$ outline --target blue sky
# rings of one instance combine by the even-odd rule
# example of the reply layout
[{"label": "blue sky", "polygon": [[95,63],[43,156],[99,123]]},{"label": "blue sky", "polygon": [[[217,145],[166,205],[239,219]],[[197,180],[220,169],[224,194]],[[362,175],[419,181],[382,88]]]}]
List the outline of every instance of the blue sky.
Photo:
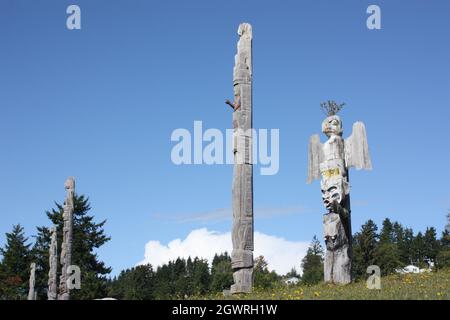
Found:
[{"label": "blue sky", "polygon": [[[4,233],[10,231],[13,224],[21,223],[29,236],[35,233],[35,226],[48,225],[45,211],[64,198],[64,181],[68,175],[76,176],[77,192],[89,196],[97,220],[107,219],[106,231],[113,239],[99,251],[99,256],[117,272],[142,260],[146,243],[151,239],[165,243],[177,238],[184,238],[194,229],[205,228],[221,232],[230,231],[231,219],[211,219],[217,212],[224,212],[231,207],[232,165],[175,166],[170,159],[172,130],[179,128],[193,129],[194,120],[202,120],[204,128],[231,128],[231,111],[222,101],[232,97],[232,72],[239,22],[250,22],[254,28],[254,127],[280,129],[280,170],[276,176],[260,176],[255,169],[254,187],[255,229],[260,232],[294,241],[310,241],[314,234],[322,235],[320,183],[306,184],[308,136],[319,132],[323,116],[319,108],[319,102],[329,99],[346,102],[342,115],[346,137],[351,134],[351,124],[361,119],[366,124],[374,171],[351,172],[354,232],[369,218],[380,224],[383,218],[390,217],[417,231],[432,225],[442,232],[450,202],[450,170],[445,166],[450,156],[448,125],[450,116],[450,1],[438,1],[278,1],[44,1],[0,0],[0,246],[5,242]],[[66,28],[66,9],[72,3],[81,7],[82,29],[70,31]],[[382,14],[382,30],[368,30],[366,9],[371,4],[379,4]]]}]

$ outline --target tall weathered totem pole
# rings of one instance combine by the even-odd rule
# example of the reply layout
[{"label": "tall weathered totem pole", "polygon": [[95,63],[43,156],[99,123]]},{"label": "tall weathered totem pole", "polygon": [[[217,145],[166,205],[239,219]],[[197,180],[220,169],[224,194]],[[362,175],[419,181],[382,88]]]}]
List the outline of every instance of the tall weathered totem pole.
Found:
[{"label": "tall weathered totem pole", "polygon": [[229,291],[233,294],[251,292],[253,281],[253,251],[254,247],[253,232],[253,176],[252,153],[252,28],[250,24],[242,23],[238,29],[239,40],[237,46],[237,53],[235,57],[235,63],[233,74],[234,102],[226,101],[233,109],[233,142],[234,164],[232,195],[233,222],[232,231],[232,241],[233,249],[231,254],[234,283]]},{"label": "tall weathered totem pole", "polygon": [[63,221],[64,219],[63,236],[63,242],[61,248],[61,258],[60,262],[62,266],[61,273],[59,289],[59,293],[58,300],[70,300],[70,290],[68,286],[68,269],[71,265],[72,252],[73,222],[74,201],[75,181],[73,177],[70,177],[65,181],[66,197],[64,204]]},{"label": "tall weathered totem pole", "polygon": [[372,168],[368,147],[365,125],[361,122],[354,123],[352,135],[344,141],[342,121],[336,113],[344,106],[336,104],[333,100],[321,105],[328,116],[322,123],[322,131],[328,138],[325,144],[321,144],[319,135],[313,135],[310,139],[309,148],[308,183],[321,178],[322,199],[327,212],[323,217],[324,233],[324,238],[326,246],[326,251],[324,267],[324,281],[339,284],[347,284],[352,281],[351,272],[352,246],[351,214],[350,205],[350,191],[348,169],[354,167],[358,170]]},{"label": "tall weathered totem pole", "polygon": [[57,256],[57,231],[56,227],[52,227],[51,232],[51,242],[49,250],[49,257],[48,290],[47,294],[48,300],[57,300],[57,265],[58,261]]},{"label": "tall weathered totem pole", "polygon": [[31,263],[30,267],[30,271],[29,286],[28,300],[36,300],[35,283],[35,277],[36,265],[35,263]]}]

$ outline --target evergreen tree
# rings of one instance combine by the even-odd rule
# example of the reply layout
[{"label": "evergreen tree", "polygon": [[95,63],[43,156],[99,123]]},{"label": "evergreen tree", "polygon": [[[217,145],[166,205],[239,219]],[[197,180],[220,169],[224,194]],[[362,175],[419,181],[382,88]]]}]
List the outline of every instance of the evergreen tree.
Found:
[{"label": "evergreen tree", "polygon": [[368,266],[376,264],[376,255],[375,257],[378,241],[377,226],[372,220],[368,220],[361,228],[360,232],[356,233],[353,239],[353,271],[355,278],[359,278],[366,277],[366,271]]},{"label": "evergreen tree", "polygon": [[109,282],[108,287],[109,296],[121,300],[149,300],[154,299],[154,287],[155,275],[152,266],[148,264],[149,265],[143,265],[122,271],[118,277]]},{"label": "evergreen tree", "polygon": [[315,235],[307,251],[306,255],[303,259],[301,264],[303,271],[302,277],[301,279],[304,284],[311,285],[318,283],[323,280],[324,275],[324,271],[323,258],[324,252],[322,246]]},{"label": "evergreen tree", "polygon": [[210,279],[209,266],[207,260],[196,258],[193,260],[193,264],[192,277],[190,283],[190,287],[193,291],[193,293],[198,295],[202,295],[208,292],[210,284]]},{"label": "evergreen tree", "polygon": [[177,289],[176,290],[180,297],[190,296],[193,295],[195,291],[194,288],[193,281],[194,283],[193,276],[194,278],[195,263],[193,259],[189,256],[187,260],[182,259],[185,261],[185,273],[181,280],[179,275],[177,275],[178,279],[178,282],[182,284],[182,289],[181,290]]},{"label": "evergreen tree", "polygon": [[299,280],[301,276],[300,276],[295,268],[291,268],[291,270],[284,276],[287,278],[299,278]]},{"label": "evergreen tree", "polygon": [[440,246],[441,244],[440,250],[436,258],[436,266],[439,268],[445,268],[450,267],[450,233],[448,230],[444,230],[446,231],[443,231],[442,236],[440,242]]},{"label": "evergreen tree", "polygon": [[[111,272],[111,268],[107,267],[103,262],[99,260],[95,250],[103,245],[111,239],[104,232],[104,227],[106,220],[99,223],[94,222],[94,216],[87,215],[91,208],[89,203],[89,199],[82,195],[74,195],[73,229],[72,256],[72,264],[80,267],[81,273],[81,290],[71,289],[71,299],[77,300],[102,298],[107,295],[107,282],[106,275]],[[48,249],[50,245],[50,232],[48,228],[44,227],[37,228],[38,232],[33,252],[39,265],[37,268],[44,273],[40,276],[39,287],[39,296],[44,296],[45,289],[48,278],[47,274],[49,269],[48,260]],[[63,206],[55,202],[56,208],[46,212],[47,216],[53,225],[57,227],[58,252],[60,255],[60,250],[63,238]],[[58,270],[58,280],[60,276],[61,270]]]},{"label": "evergreen tree", "polygon": [[450,213],[447,215],[448,223],[446,226],[444,231],[442,232],[442,236],[440,240],[440,249],[438,254],[436,258],[436,266],[439,268],[445,268],[450,267]]},{"label": "evergreen tree", "polygon": [[190,284],[193,272],[193,264],[191,259],[189,256],[189,275],[186,266],[186,259],[177,258],[173,265],[171,272],[172,276],[171,276],[174,282],[174,289],[176,294],[180,295],[180,297],[190,294]]},{"label": "evergreen tree", "polygon": [[398,244],[402,243],[404,239],[404,235],[405,231],[402,225],[398,222],[394,222],[393,225],[393,238],[394,242]]},{"label": "evergreen tree", "polygon": [[386,218],[382,223],[382,227],[379,238],[380,243],[394,243],[394,228],[392,223],[389,218]]},{"label": "evergreen tree", "polygon": [[442,249],[450,249],[450,232],[449,230],[445,230],[442,232],[442,236],[440,240],[440,244]]},{"label": "evergreen tree", "polygon": [[273,286],[277,282],[278,278],[277,274],[274,271],[270,272],[268,268],[268,264],[263,256],[260,256],[255,259],[254,264],[254,269],[253,273],[254,281],[254,287],[261,288],[269,288]]},{"label": "evergreen tree", "polygon": [[197,258],[193,259],[193,260],[189,257],[187,261],[185,259],[179,258],[157,268],[155,278],[154,295],[156,299],[167,299],[176,298],[181,299],[196,294],[204,294],[209,291],[210,283],[210,276],[208,262],[205,260]]},{"label": "evergreen tree", "polygon": [[405,228],[404,234],[403,245],[399,248],[401,251],[401,256],[404,257],[404,261],[402,261],[405,265],[414,264],[415,255],[414,246],[415,238],[413,230],[411,228],[407,228],[406,230]]},{"label": "evergreen tree", "polygon": [[424,255],[426,260],[430,260],[433,262],[435,262],[441,246],[439,240],[437,239],[437,235],[435,227],[431,227],[426,229],[424,236]]},{"label": "evergreen tree", "polygon": [[229,289],[233,282],[233,274],[231,264],[231,258],[226,251],[225,253],[219,255],[215,255],[212,262],[211,273],[211,279],[210,290],[213,292],[220,292],[226,289]]},{"label": "evergreen tree", "polygon": [[3,257],[0,266],[0,299],[5,300],[17,300],[26,299],[28,294],[31,257],[30,250],[30,244],[27,244],[28,240],[25,236],[23,227],[19,224],[14,226],[11,233],[6,233],[6,243],[4,248],[0,248],[0,253]]},{"label": "evergreen tree", "polygon": [[450,249],[450,212],[447,216],[448,223],[447,224],[442,234],[441,241],[440,239],[441,245],[441,247],[444,249]]},{"label": "evergreen tree", "polygon": [[405,230],[401,224],[397,222],[396,221],[393,225],[394,243],[397,245],[399,257],[398,258],[401,265],[401,266],[405,266],[409,264],[409,257],[407,241],[409,241],[409,239],[407,239],[406,231]]},{"label": "evergreen tree", "polygon": [[424,263],[426,249],[425,248],[425,243],[423,234],[420,232],[418,232],[413,241],[412,245],[412,249],[413,255],[412,260],[414,264],[421,268],[425,267],[425,261]]},{"label": "evergreen tree", "polygon": [[154,296],[155,294],[155,299],[169,299],[175,294],[174,281],[172,271],[173,267],[173,263],[171,261],[167,264],[165,264],[157,268],[156,274],[155,285]]},{"label": "evergreen tree", "polygon": [[448,213],[447,216],[447,224],[445,228],[446,231],[450,233],[450,213]]},{"label": "evergreen tree", "polygon": [[388,275],[394,273],[396,268],[402,267],[402,264],[399,258],[399,249],[395,243],[384,242],[379,244],[376,251],[375,258],[376,264],[380,267],[382,275]]},{"label": "evergreen tree", "polygon": [[36,264],[36,269],[35,290],[38,300],[47,300],[48,281],[49,263],[49,248],[51,240],[51,236],[50,231],[47,227],[38,227],[38,236],[33,236],[35,239],[35,243],[33,246],[31,253],[33,260]]},{"label": "evergreen tree", "polygon": [[375,258],[376,263],[380,268],[383,275],[387,275],[396,271],[394,270],[402,265],[400,258],[400,251],[395,240],[394,228],[392,223],[387,217],[383,222],[383,226],[380,234],[380,238],[379,243],[376,249]]},{"label": "evergreen tree", "polygon": [[107,280],[108,292],[108,296],[116,299],[123,300],[124,298],[124,289],[125,275],[131,270],[127,269],[126,270],[122,270],[119,275],[112,278]]}]

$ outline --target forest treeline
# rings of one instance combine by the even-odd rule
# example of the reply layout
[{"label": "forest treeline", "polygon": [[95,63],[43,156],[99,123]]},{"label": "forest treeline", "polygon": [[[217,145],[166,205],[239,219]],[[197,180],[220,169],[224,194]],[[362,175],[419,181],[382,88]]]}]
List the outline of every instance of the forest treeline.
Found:
[{"label": "forest treeline", "polygon": [[[220,293],[229,288],[233,281],[230,257],[228,253],[216,253],[210,265],[206,259],[195,257],[179,258],[161,266],[143,265],[121,271],[119,275],[110,278],[111,269],[96,255],[96,250],[110,240],[104,229],[106,221],[95,222],[94,216],[89,214],[90,208],[89,199],[82,195],[74,195],[74,213],[72,262],[81,268],[81,289],[71,291],[71,299],[95,299],[109,297],[120,299],[182,299],[195,296]],[[450,267],[450,214],[448,216],[449,223],[439,236],[434,227],[429,227],[423,232],[417,232],[389,219],[384,219],[380,230],[372,220],[368,220],[353,236],[353,271],[356,281],[367,278],[366,268],[371,265],[379,266],[383,275],[394,273],[396,269],[412,264],[420,268],[426,269],[432,266],[434,270]],[[18,224],[7,234],[5,244],[0,250],[0,300],[17,300],[26,299],[28,294],[30,262],[36,263],[36,285],[37,299],[46,300],[49,264],[50,226],[38,226],[32,242],[26,237],[23,227]],[[313,285],[323,280],[323,258],[324,250],[319,240],[314,237],[303,260],[292,262],[294,268],[288,274],[280,275],[269,269],[267,260],[261,256],[255,258],[254,273],[254,286],[260,288],[271,288],[292,278],[297,278],[301,285]],[[59,248],[62,242],[63,216],[63,207],[56,202],[56,207],[46,212],[51,226],[56,225]],[[301,275],[295,270],[303,270]],[[59,266],[58,279],[61,271]]]}]

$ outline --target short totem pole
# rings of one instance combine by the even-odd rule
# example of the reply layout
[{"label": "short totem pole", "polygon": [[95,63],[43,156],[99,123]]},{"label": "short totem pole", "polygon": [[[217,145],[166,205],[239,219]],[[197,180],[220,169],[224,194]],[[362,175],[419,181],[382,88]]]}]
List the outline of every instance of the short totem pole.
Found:
[{"label": "short totem pole", "polygon": [[72,249],[73,227],[74,196],[75,188],[75,181],[73,177],[70,177],[65,181],[66,197],[64,204],[63,221],[64,219],[63,234],[63,240],[62,244],[60,262],[62,266],[61,273],[59,288],[59,293],[58,300],[70,300],[70,289],[68,285],[68,271],[71,266],[72,260]]}]

